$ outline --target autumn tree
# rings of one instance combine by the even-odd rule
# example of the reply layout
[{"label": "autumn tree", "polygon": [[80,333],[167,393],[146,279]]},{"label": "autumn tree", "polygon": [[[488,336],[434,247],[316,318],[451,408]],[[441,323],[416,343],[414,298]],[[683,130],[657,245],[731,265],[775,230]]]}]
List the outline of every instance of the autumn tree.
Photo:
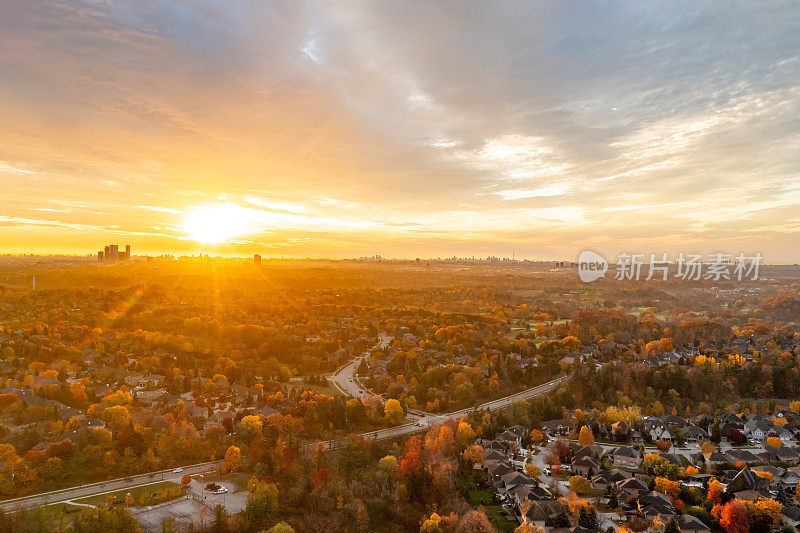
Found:
[{"label": "autumn tree", "polygon": [[595,443],[594,437],[592,431],[588,426],[585,425],[581,427],[579,435],[579,444],[582,446],[591,445]]},{"label": "autumn tree", "polygon": [[533,479],[537,479],[540,474],[540,468],[537,466],[533,464],[527,464],[525,467],[525,471],[527,475],[528,475]]},{"label": "autumn tree", "polygon": [[708,455],[713,454],[716,450],[716,446],[710,441],[706,441],[701,444],[701,449],[703,454]]},{"label": "autumn tree", "polygon": [[224,459],[225,467],[227,471],[236,471],[240,469],[242,465],[242,456],[240,448],[232,445],[225,451]]},{"label": "autumn tree", "polygon": [[781,524],[781,515],[782,505],[777,501],[772,499],[760,497],[754,502],[748,502],[747,507],[755,525],[759,525],[758,530],[768,530]]},{"label": "autumn tree", "polygon": [[569,485],[570,489],[576,494],[580,496],[585,496],[589,494],[591,490],[591,485],[588,479],[582,476],[576,475],[569,478]]},{"label": "autumn tree", "polygon": [[469,510],[463,515],[458,524],[457,531],[467,533],[496,533],[495,529],[491,524],[488,518],[484,512],[480,510]]},{"label": "autumn tree", "polygon": [[777,437],[768,437],[766,441],[766,445],[773,448],[778,448],[782,447],[782,441]]},{"label": "autumn tree", "polygon": [[398,462],[396,457],[392,455],[387,455],[380,460],[378,464],[378,469],[390,475],[394,474],[399,466]]},{"label": "autumn tree", "polygon": [[676,481],[672,481],[666,478],[662,477],[655,477],[655,490],[664,494],[670,497],[673,501],[677,499],[680,494],[681,487],[680,483]]},{"label": "autumn tree", "polygon": [[402,420],[404,416],[404,412],[402,406],[398,400],[394,399],[388,399],[384,407],[385,417],[388,423],[392,425],[399,424]]},{"label": "autumn tree", "polygon": [[466,448],[462,455],[463,459],[472,466],[483,463],[483,458],[484,448],[478,445],[474,444]]},{"label": "autumn tree", "polygon": [[461,420],[458,424],[455,437],[457,446],[459,450],[463,450],[475,440],[476,434],[472,427],[468,422]]},{"label": "autumn tree", "polygon": [[261,435],[263,424],[262,419],[257,416],[252,415],[248,415],[243,417],[239,423],[239,427],[243,437],[246,442],[249,442],[257,436]]},{"label": "autumn tree", "polygon": [[244,514],[252,525],[259,525],[269,521],[278,509],[278,500],[279,492],[277,486],[273,483],[261,480],[254,476],[247,483],[248,492]]},{"label": "autumn tree", "polygon": [[441,518],[438,514],[434,512],[428,518],[423,521],[420,527],[420,533],[441,533],[442,531],[440,526]]},{"label": "autumn tree", "polygon": [[749,533],[750,527],[747,508],[740,500],[730,500],[723,507],[720,517],[720,526],[728,533]]}]

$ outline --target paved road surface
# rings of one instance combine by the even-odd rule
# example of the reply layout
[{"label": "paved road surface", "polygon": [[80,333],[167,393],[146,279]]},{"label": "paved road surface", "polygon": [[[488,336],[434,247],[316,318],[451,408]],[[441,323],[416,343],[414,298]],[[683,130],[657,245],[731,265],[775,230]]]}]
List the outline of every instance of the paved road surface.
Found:
[{"label": "paved road surface", "polygon": [[5,511],[45,505],[116,491],[122,489],[134,487],[164,480],[180,482],[181,477],[187,474],[197,474],[211,471],[223,464],[224,460],[183,467],[181,471],[176,473],[172,469],[90,484],[19,498],[4,501],[0,502],[0,508]]},{"label": "paved road surface", "polygon": [[[183,467],[182,472],[174,473],[172,469],[152,473],[139,475],[28,496],[0,502],[0,508],[5,511],[51,504],[148,484],[155,481],[168,480],[179,481],[184,474],[196,474],[211,471],[223,464],[222,460]],[[428,414],[416,415],[417,421],[412,423],[362,434],[362,438],[380,440],[418,432],[452,418],[466,417],[475,407],[438,415]],[[552,381],[503,398],[478,405],[477,409],[491,411],[506,407],[521,399],[528,399],[546,394],[556,389],[566,377],[562,377]],[[342,390],[353,396],[362,398],[370,394],[355,380],[355,372],[363,357],[369,354],[369,350],[335,373],[331,380]],[[381,333],[376,347],[385,347],[393,338]],[[328,447],[336,447],[342,441],[328,441],[321,443]],[[320,443],[315,443],[308,446],[315,446]]]},{"label": "paved road surface", "polygon": [[346,365],[340,368],[334,375],[329,378],[339,390],[348,395],[357,398],[362,399],[374,395],[359,383],[356,376],[356,372],[363,359],[369,355],[373,349],[386,347],[391,342],[392,338],[384,333],[379,333],[379,339],[377,344],[352,360]]},{"label": "paved road surface", "polygon": [[[420,417],[417,422],[361,434],[366,439],[374,439],[378,440],[395,437],[417,432],[451,419],[465,417],[475,409],[492,411],[510,406],[517,400],[534,398],[548,393],[556,389],[566,378],[566,376],[503,398],[484,403],[478,406],[438,415],[429,414]],[[328,447],[336,447],[342,441],[327,441],[322,444]]]}]

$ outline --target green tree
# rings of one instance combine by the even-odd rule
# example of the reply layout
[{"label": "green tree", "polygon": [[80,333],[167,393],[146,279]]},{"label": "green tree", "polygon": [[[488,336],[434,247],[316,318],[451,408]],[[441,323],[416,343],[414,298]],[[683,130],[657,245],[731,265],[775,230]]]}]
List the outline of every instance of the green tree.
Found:
[{"label": "green tree", "polygon": [[598,528],[598,521],[596,512],[594,508],[588,508],[584,505],[582,505],[579,512],[578,523],[579,526],[582,527],[595,530]]},{"label": "green tree", "polygon": [[230,529],[228,518],[228,513],[225,507],[221,504],[217,504],[214,509],[214,518],[211,525],[211,533],[229,533]]},{"label": "green tree", "polygon": [[248,481],[248,494],[246,502],[245,515],[249,521],[254,526],[258,526],[269,521],[278,509],[278,487],[273,483],[264,482],[254,477]]}]

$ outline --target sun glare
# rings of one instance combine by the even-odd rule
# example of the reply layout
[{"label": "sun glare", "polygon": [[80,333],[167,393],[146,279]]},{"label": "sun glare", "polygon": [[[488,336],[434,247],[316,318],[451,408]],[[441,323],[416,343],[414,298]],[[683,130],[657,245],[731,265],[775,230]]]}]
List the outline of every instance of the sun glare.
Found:
[{"label": "sun glare", "polygon": [[189,238],[199,242],[213,244],[225,243],[235,238],[253,231],[252,223],[248,218],[248,209],[233,205],[225,204],[223,205],[212,205],[199,207],[192,210],[187,214],[183,222],[183,227]]}]

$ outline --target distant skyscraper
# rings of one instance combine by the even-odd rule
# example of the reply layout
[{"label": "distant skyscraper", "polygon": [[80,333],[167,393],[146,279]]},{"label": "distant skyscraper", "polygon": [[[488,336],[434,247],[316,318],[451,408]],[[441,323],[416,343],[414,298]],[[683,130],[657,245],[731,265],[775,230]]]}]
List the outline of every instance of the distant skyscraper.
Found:
[{"label": "distant skyscraper", "polygon": [[125,250],[125,260],[130,261],[131,259],[131,247],[130,245],[126,245]]},{"label": "distant skyscraper", "polygon": [[107,244],[104,248],[104,259],[105,261],[109,261],[110,259],[110,248]]},{"label": "distant skyscraper", "polygon": [[261,257],[259,254],[255,254],[254,257],[254,265],[259,266],[261,265]]},{"label": "distant skyscraper", "polygon": [[103,262],[104,260],[104,251],[98,251],[97,254],[97,258],[98,262]]},{"label": "distant skyscraper", "polygon": [[112,262],[118,262],[119,260],[119,246],[115,244],[110,244],[109,247],[109,255],[108,260]]}]

